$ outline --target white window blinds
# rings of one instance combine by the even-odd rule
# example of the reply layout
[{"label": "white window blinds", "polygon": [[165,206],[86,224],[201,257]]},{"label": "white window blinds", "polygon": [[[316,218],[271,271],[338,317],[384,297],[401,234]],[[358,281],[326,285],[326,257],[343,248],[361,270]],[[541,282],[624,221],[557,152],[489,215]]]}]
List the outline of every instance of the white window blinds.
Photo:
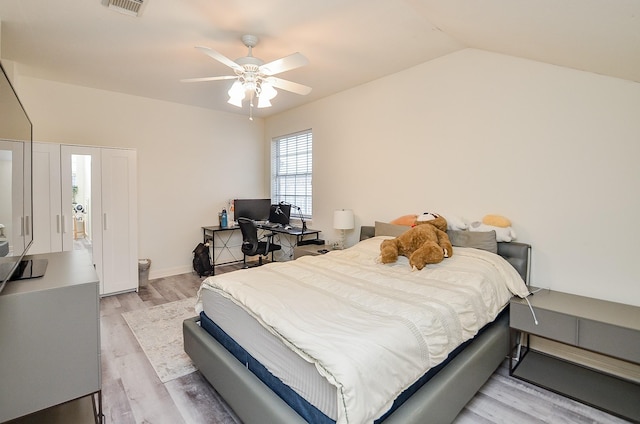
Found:
[{"label": "white window blinds", "polygon": [[300,132],[277,137],[272,140],[271,165],[272,174],[271,197],[274,202],[284,202],[293,205],[291,216],[296,218],[297,212],[296,207],[299,207],[304,217],[310,219],[312,215],[312,131],[311,129]]}]

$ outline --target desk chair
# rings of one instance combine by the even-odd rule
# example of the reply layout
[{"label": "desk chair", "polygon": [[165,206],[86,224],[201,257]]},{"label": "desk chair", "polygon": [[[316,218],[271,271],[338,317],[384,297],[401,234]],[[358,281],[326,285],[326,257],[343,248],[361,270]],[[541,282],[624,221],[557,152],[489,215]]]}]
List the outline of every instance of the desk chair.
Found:
[{"label": "desk chair", "polygon": [[268,256],[269,252],[271,252],[271,260],[274,261],[274,251],[282,249],[281,245],[271,243],[274,233],[265,234],[262,238],[258,238],[257,227],[253,220],[241,217],[237,219],[242,233],[243,239],[241,250],[244,256],[243,261],[245,269],[247,268],[246,259],[247,256],[252,256],[259,255],[259,266],[262,265],[262,256]]}]

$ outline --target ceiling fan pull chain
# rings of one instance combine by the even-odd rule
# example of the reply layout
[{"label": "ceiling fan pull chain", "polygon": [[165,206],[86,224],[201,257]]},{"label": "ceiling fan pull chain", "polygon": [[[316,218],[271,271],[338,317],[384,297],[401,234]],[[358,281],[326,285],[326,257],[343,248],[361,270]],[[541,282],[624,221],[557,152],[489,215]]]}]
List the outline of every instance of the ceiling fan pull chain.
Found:
[{"label": "ceiling fan pull chain", "polygon": [[253,121],[253,112],[254,104],[253,99],[254,101],[254,95],[255,91],[251,91],[250,96],[250,118],[249,116],[250,121]]}]

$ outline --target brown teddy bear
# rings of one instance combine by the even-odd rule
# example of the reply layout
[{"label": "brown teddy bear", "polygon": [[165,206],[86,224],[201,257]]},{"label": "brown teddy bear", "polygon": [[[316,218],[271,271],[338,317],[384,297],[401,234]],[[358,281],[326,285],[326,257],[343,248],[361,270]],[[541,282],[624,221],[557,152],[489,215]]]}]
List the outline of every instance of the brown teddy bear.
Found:
[{"label": "brown teddy bear", "polygon": [[424,214],[416,220],[416,225],[399,236],[393,239],[385,240],[381,243],[380,248],[381,254],[380,258],[382,263],[394,263],[399,255],[408,257],[410,266],[419,270],[423,269],[425,265],[430,264],[439,263],[446,257],[451,257],[453,254],[453,248],[446,232],[447,224],[445,218],[436,214]]}]

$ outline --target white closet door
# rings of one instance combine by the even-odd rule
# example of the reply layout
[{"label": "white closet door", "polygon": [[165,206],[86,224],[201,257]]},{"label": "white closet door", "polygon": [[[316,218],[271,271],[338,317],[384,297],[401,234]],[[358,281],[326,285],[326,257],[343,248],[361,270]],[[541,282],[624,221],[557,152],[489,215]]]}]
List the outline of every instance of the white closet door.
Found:
[{"label": "white closet door", "polygon": [[0,224],[4,225],[3,232],[9,243],[11,255],[22,253],[26,245],[25,239],[26,231],[25,225],[28,218],[24,208],[24,176],[22,172],[22,166],[24,154],[24,144],[18,141],[0,140],[0,174],[1,178],[0,195]]},{"label": "white closet door", "polygon": [[104,294],[138,289],[138,275],[137,216],[137,195],[136,152],[132,150],[115,149],[103,148],[102,153],[102,209],[103,253]]},{"label": "white closet door", "polygon": [[[100,294],[105,295],[138,289],[137,232],[137,197],[136,152],[132,150],[66,145],[62,145],[61,150],[62,220],[63,238],[62,247],[65,251],[69,250],[89,248],[100,280]],[[83,213],[79,214],[77,208],[81,204]],[[74,218],[74,205],[76,209]]]},{"label": "white closet door", "polygon": [[[75,199],[82,203],[87,213],[84,231],[91,250],[94,265],[101,283],[101,294],[103,290],[104,281],[103,274],[101,218],[102,214],[101,189],[101,148],[67,145],[61,145],[61,172],[62,196],[61,200],[62,208],[63,251],[69,251],[75,248],[84,249],[82,245],[74,244],[74,215],[73,211],[74,187],[85,183],[84,192],[81,199]],[[74,173],[72,164],[74,160],[82,166]]]},{"label": "white closet door", "polygon": [[60,145],[53,143],[45,143],[33,142],[33,216],[34,238],[33,243],[29,250],[29,254],[36,254],[62,251],[62,221],[61,196],[60,161]]}]

